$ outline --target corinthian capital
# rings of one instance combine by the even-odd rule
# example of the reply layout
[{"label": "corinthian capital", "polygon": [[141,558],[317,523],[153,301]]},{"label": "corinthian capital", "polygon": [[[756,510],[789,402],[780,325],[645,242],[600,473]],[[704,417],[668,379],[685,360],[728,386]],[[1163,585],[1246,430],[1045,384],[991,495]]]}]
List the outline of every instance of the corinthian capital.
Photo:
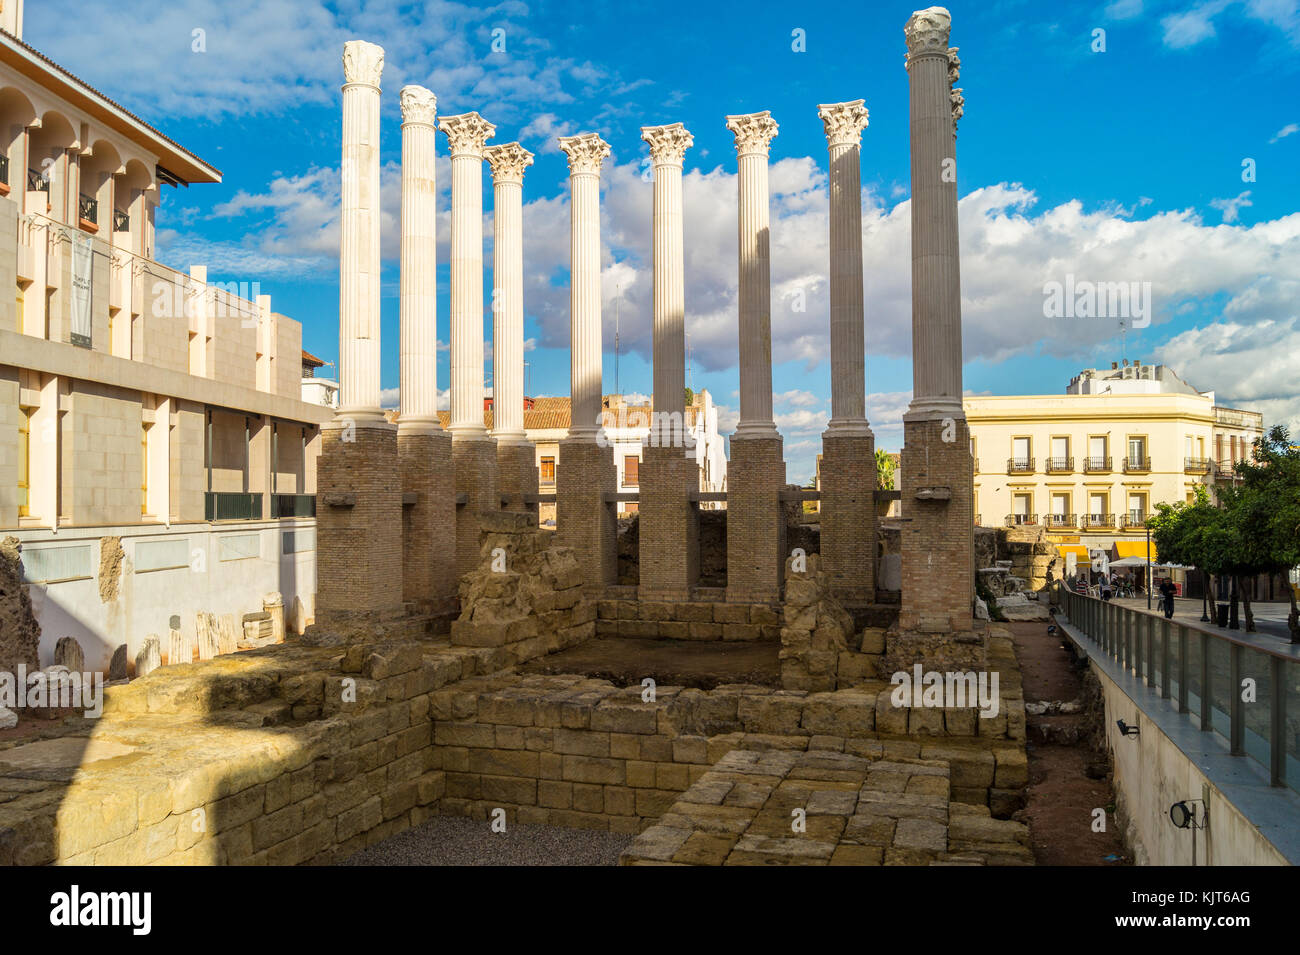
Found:
[{"label": "corinthian capital", "polygon": [[769,152],[770,142],[777,135],[779,126],[771,117],[770,111],[762,111],[757,113],[726,116],[726,127],[734,133],[735,145],[738,155],[757,153],[767,156]]},{"label": "corinthian capital", "polygon": [[948,42],[951,24],[951,16],[946,8],[936,6],[914,12],[905,25],[905,35],[908,51],[907,63],[916,57],[928,54],[945,54],[948,49]]},{"label": "corinthian capital", "polygon": [[494,182],[510,182],[521,183],[525,168],[533,163],[534,154],[525,149],[517,142],[513,142],[489,147],[483,150],[483,155],[491,167]]},{"label": "corinthian capital", "polygon": [[366,41],[352,40],[344,43],[343,62],[346,84],[362,84],[379,88],[384,62],[384,51],[382,47]]},{"label": "corinthian capital", "polygon": [[560,148],[569,158],[570,176],[585,173],[598,175],[603,161],[610,153],[610,145],[604,141],[595,133],[580,134],[580,135],[556,138]]},{"label": "corinthian capital", "polygon": [[400,90],[400,105],[403,124],[419,124],[433,126],[436,122],[436,96],[426,88],[416,85],[407,85]]},{"label": "corinthian capital", "polygon": [[681,122],[667,125],[652,127],[642,127],[641,138],[649,145],[651,157],[655,164],[674,164],[679,166],[683,164],[685,151],[693,144],[693,136],[687,131]]},{"label": "corinthian capital", "polygon": [[869,112],[865,107],[863,98],[852,101],[840,103],[818,105],[818,115],[822,120],[829,147],[842,146],[860,147],[862,130],[868,126]]},{"label": "corinthian capital", "polygon": [[437,126],[448,138],[450,156],[465,155],[481,158],[486,141],[496,132],[495,126],[484,119],[476,111],[454,116],[442,118]]}]

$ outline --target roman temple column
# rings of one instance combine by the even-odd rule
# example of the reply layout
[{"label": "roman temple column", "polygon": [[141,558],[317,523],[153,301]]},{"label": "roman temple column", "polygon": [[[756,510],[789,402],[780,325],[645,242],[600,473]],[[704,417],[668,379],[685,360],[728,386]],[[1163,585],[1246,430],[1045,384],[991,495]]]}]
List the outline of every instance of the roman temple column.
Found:
[{"label": "roman temple column", "polygon": [[456,509],[451,435],[441,427],[437,414],[436,208],[436,97],[428,89],[411,85],[401,89],[400,102],[402,118],[400,324],[400,408],[397,444],[405,502],[403,508],[404,599],[431,613],[448,614],[454,610],[458,591],[455,558]]},{"label": "roman temple column", "polygon": [[524,433],[524,338],[522,185],[525,168],[533,163],[533,154],[516,142],[487,148],[483,153],[492,170],[494,186],[493,343],[493,436],[497,445],[498,491],[511,510],[526,511],[536,516],[538,508],[535,502],[539,481],[535,449]]},{"label": "roman temple column", "polygon": [[347,636],[369,630],[401,613],[403,593],[401,488],[395,426],[386,421],[380,406],[380,177],[379,170],[381,77],[384,58],[382,47],[355,39],[344,44],[340,270],[340,411],[322,430],[322,449],[318,464],[317,633]]},{"label": "roman temple column", "polygon": [[769,146],[779,129],[768,110],[756,113],[728,116],[725,125],[733,132],[738,160],[738,320],[740,367],[740,420],[731,440],[731,455],[728,467],[727,540],[727,600],[735,602],[772,602],[780,599],[785,560],[784,518],[779,497],[785,478],[782,439],[773,422],[771,354],[770,226],[768,171]]},{"label": "roman temple column", "polygon": [[496,465],[496,443],[489,437],[484,422],[484,360],[482,228],[482,165],[484,145],[496,128],[475,112],[440,119],[439,127],[448,139],[452,167],[450,275],[451,419],[456,496],[466,501],[458,505],[456,525],[457,574],[462,575],[476,567],[479,557],[479,513],[500,510]]},{"label": "roman temple column", "polygon": [[557,466],[557,530],[561,544],[575,548],[588,587],[598,591],[614,582],[616,569],[615,464],[602,422],[602,352],[599,214],[600,169],[611,148],[595,133],[558,138],[559,145],[568,157],[570,173],[571,252],[571,421],[567,437],[560,442]]},{"label": "roman temple column", "polygon": [[956,668],[979,667],[983,660],[983,642],[973,630],[973,466],[968,429],[962,403],[962,362],[957,193],[953,117],[962,104],[952,95],[956,69],[949,41],[950,17],[946,8],[933,7],[914,13],[905,28],[910,93],[913,341],[914,397],[904,419],[904,445],[902,457],[902,598],[897,642],[887,649],[887,666],[903,666],[924,658],[928,665]]},{"label": "roman temple column", "polygon": [[862,605],[874,600],[876,536],[874,437],[865,416],[865,353],[860,156],[860,136],[868,121],[868,112],[862,100],[818,106],[829,148],[829,270],[832,415],[824,435],[821,473],[821,552],[834,594],[849,605]]},{"label": "roman temple column", "polygon": [[689,492],[699,490],[699,474],[685,417],[685,342],[682,177],[684,155],[694,139],[681,123],[642,129],[642,139],[649,145],[654,175],[652,224],[653,242],[653,407],[650,431],[640,467],[639,535],[640,596],[652,600],[689,600],[698,577],[698,514]]}]

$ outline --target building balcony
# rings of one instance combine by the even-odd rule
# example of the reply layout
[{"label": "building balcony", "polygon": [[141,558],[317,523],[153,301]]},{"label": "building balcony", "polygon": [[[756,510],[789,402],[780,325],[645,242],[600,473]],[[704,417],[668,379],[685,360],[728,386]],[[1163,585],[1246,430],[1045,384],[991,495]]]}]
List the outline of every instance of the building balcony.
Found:
[{"label": "building balcony", "polygon": [[1194,474],[1207,474],[1211,471],[1213,462],[1209,459],[1192,457],[1185,457],[1184,462],[1184,467],[1185,473]]},{"label": "building balcony", "polygon": [[245,520],[262,520],[263,496],[261,492],[205,492],[205,520],[210,521]]},{"label": "building balcony", "polygon": [[94,232],[98,231],[98,204],[95,198],[82,193],[79,197],[78,211],[79,215],[79,225],[84,230]]},{"label": "building balcony", "polygon": [[271,494],[271,517],[276,518],[311,518],[316,516],[316,499],[314,494],[277,494]]},{"label": "building balcony", "polygon": [[1235,462],[1229,459],[1214,462],[1214,475],[1218,480],[1240,481],[1241,477],[1236,472],[1234,466]]},{"label": "building balcony", "polygon": [[1145,531],[1147,517],[1146,512],[1134,511],[1120,517],[1120,529],[1131,531]]},{"label": "building balcony", "polygon": [[35,191],[44,192],[48,194],[50,190],[50,181],[40,171],[29,168],[27,172],[27,187],[28,191]]},{"label": "building balcony", "polygon": [[1037,514],[1008,514],[1006,517],[1006,526],[1010,527],[1026,525],[1035,525],[1038,523]]},{"label": "building balcony", "polygon": [[10,192],[9,177],[9,160],[7,155],[0,154],[0,195],[6,195]]},{"label": "building balcony", "polygon": [[1125,457],[1123,465],[1123,469],[1125,473],[1148,473],[1151,469],[1151,461],[1149,457]]},{"label": "building balcony", "polygon": [[1086,457],[1084,461],[1083,469],[1085,473],[1108,473],[1112,471],[1112,459],[1109,457]]},{"label": "building balcony", "polygon": [[1078,527],[1077,515],[1071,514],[1055,514],[1049,515],[1045,518],[1045,523],[1048,528],[1063,529],[1067,528],[1072,529]]},{"label": "building balcony", "polygon": [[121,210],[114,210],[114,231],[119,232],[128,232],[130,228],[130,217],[128,213]]},{"label": "building balcony", "polygon": [[1035,469],[1035,458],[1012,458],[1008,459],[1007,474],[1023,474],[1034,473]]},{"label": "building balcony", "polygon": [[1116,515],[1096,513],[1083,515],[1079,525],[1081,529],[1116,529]]},{"label": "building balcony", "polygon": [[1073,457],[1049,457],[1045,462],[1044,468],[1046,473],[1051,474],[1059,474],[1072,473],[1074,470],[1074,461]]}]

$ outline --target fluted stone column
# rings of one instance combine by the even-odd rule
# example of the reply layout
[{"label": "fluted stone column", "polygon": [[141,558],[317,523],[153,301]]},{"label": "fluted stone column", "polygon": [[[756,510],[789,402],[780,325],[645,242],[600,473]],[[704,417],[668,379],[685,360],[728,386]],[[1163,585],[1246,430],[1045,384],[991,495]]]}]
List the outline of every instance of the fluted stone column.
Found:
[{"label": "fluted stone column", "polygon": [[599,213],[599,179],[601,165],[611,148],[595,133],[557,139],[569,160],[571,232],[571,422],[567,437],[560,442],[556,473],[557,529],[561,543],[575,548],[589,588],[597,590],[614,583],[616,568],[616,530],[614,502],[609,499],[615,492],[616,468],[602,425],[602,358]]},{"label": "fluted stone column", "polygon": [[360,40],[344,44],[340,268],[340,411],[322,430],[322,445],[317,471],[318,525],[316,622],[307,642],[331,642],[364,634],[375,635],[401,614],[403,593],[401,486],[395,427],[386,421],[380,408],[380,211],[379,178],[380,82],[385,54],[380,47]]},{"label": "fluted stone column", "polygon": [[442,428],[437,415],[436,207],[436,97],[419,85],[401,89],[402,135],[402,175],[400,309],[400,409],[397,444],[405,500],[403,508],[404,599],[429,612],[445,616],[454,609],[457,593],[455,563],[456,509],[451,435]]},{"label": "fluted stone column", "polygon": [[768,177],[768,157],[771,139],[777,135],[778,125],[767,111],[727,117],[726,125],[734,134],[738,165],[738,319],[740,367],[740,420],[731,440],[731,454],[728,467],[727,540],[727,600],[735,602],[772,601],[779,599],[785,561],[785,525],[779,495],[785,479],[782,440],[774,424],[771,368],[770,209]]},{"label": "fluted stone column", "polygon": [[698,469],[693,452],[687,454],[685,412],[685,342],[682,177],[684,155],[694,139],[681,123],[663,126],[642,128],[642,139],[649,144],[654,174],[652,225],[653,243],[653,409],[650,434],[643,450],[640,474],[639,562],[641,599],[687,600],[698,579],[698,514],[688,492],[699,489]]},{"label": "fluted stone column", "polygon": [[821,472],[821,554],[833,591],[845,604],[866,604],[874,599],[876,540],[874,437],[865,415],[865,361],[860,154],[861,132],[868,124],[868,112],[861,100],[819,106],[829,148],[829,247],[832,416],[823,437],[823,456]]},{"label": "fluted stone column", "polygon": [[499,491],[510,510],[526,511],[536,516],[539,480],[534,445],[525,437],[523,412],[524,398],[524,337],[522,183],[525,168],[533,163],[533,154],[516,142],[487,148],[483,153],[492,170],[494,186],[493,347],[493,436],[496,441]]},{"label": "fluted stone column", "polygon": [[450,275],[451,423],[456,496],[465,500],[457,508],[456,533],[457,571],[462,575],[476,567],[479,557],[479,514],[500,509],[496,464],[496,443],[490,437],[484,424],[483,271],[482,246],[482,165],[484,145],[496,129],[476,112],[441,118],[438,126],[448,138],[452,169]]},{"label": "fluted stone column", "polygon": [[905,28],[910,93],[913,335],[914,397],[904,420],[901,563],[902,589],[898,641],[886,650],[891,666],[922,660],[937,666],[980,666],[983,659],[982,641],[973,632],[973,467],[962,400],[962,360],[954,114],[961,107],[951,88],[956,77],[948,44],[951,17],[944,8],[934,7],[914,13]]}]

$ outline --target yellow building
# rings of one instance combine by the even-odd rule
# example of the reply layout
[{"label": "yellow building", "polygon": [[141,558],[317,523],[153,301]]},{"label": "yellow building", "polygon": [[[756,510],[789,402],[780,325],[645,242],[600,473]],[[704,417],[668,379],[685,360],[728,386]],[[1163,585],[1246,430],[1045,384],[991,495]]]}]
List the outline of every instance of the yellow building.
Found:
[{"label": "yellow building", "polygon": [[976,521],[985,526],[1042,525],[1058,542],[1111,552],[1134,550],[1123,544],[1145,534],[1144,522],[1156,503],[1191,500],[1197,486],[1233,480],[1232,463],[1246,458],[1263,429],[1261,414],[1217,406],[1213,392],[1198,392],[1167,367],[1117,361],[1107,370],[1087,369],[1073,379],[1065,395],[968,397],[964,401],[972,442]]}]

